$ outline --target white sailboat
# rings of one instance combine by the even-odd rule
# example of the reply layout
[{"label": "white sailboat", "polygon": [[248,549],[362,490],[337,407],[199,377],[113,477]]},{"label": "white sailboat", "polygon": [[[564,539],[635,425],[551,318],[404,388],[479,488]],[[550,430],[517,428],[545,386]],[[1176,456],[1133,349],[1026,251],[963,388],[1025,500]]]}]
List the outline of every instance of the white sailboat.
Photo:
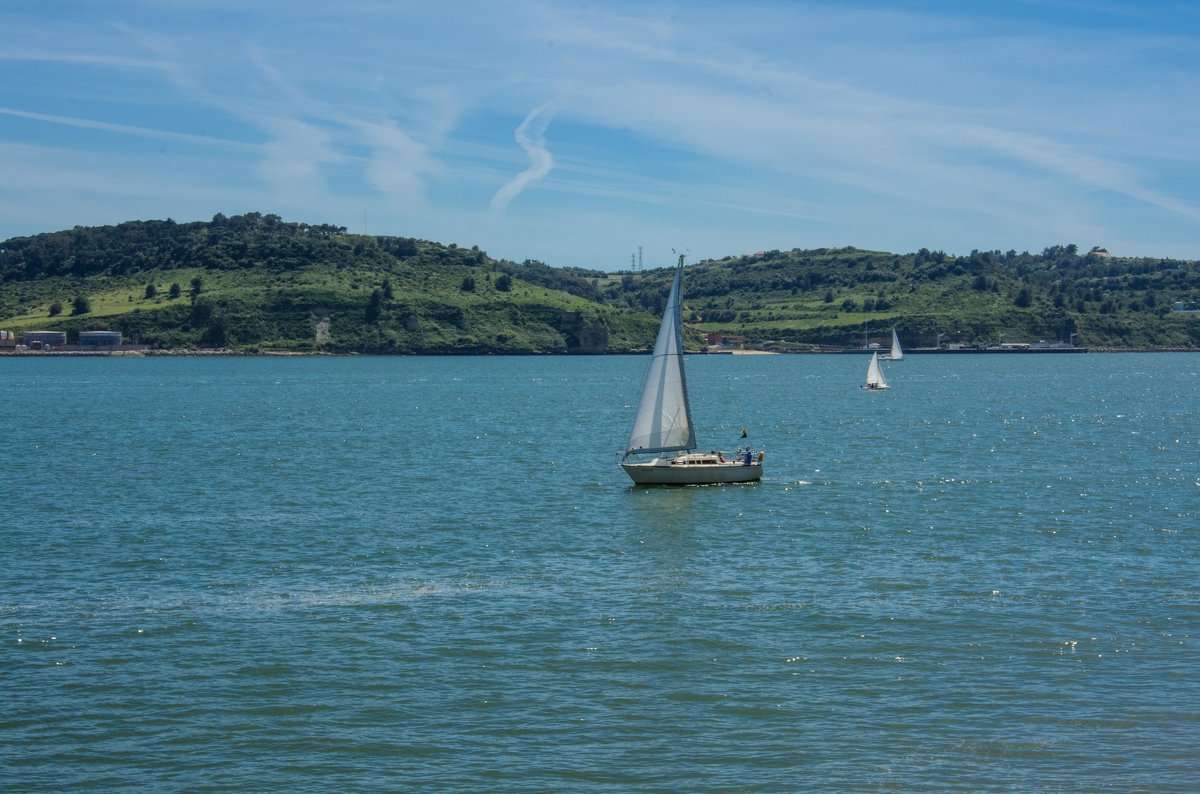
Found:
[{"label": "white sailboat", "polygon": [[861,388],[869,390],[883,390],[889,388],[880,366],[878,353],[873,353],[868,369],[866,380]]},{"label": "white sailboat", "polygon": [[892,333],[891,348],[889,353],[883,356],[882,360],[898,361],[903,359],[903,353],[896,330],[893,326]]},{"label": "white sailboat", "polygon": [[[680,255],[650,364],[647,371],[637,412],[621,466],[636,484],[712,484],[757,481],[762,475],[762,452],[756,454],[748,447],[735,453],[697,453],[683,364],[681,305],[681,282],[684,258]],[[649,461],[630,460],[636,455],[653,455]]]}]

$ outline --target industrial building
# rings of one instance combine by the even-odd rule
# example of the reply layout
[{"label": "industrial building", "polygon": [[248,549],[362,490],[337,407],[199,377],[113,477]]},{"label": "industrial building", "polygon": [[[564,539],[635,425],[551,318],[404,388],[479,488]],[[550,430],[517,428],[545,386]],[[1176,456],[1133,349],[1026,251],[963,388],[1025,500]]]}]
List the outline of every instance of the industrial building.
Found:
[{"label": "industrial building", "polygon": [[93,330],[94,331],[79,331],[78,345],[83,348],[92,349],[118,349],[122,343],[122,332],[115,331]]},{"label": "industrial building", "polygon": [[66,344],[67,335],[65,331],[49,331],[42,330],[38,331],[26,331],[22,333],[22,343],[30,349],[40,349],[44,350],[60,347]]}]

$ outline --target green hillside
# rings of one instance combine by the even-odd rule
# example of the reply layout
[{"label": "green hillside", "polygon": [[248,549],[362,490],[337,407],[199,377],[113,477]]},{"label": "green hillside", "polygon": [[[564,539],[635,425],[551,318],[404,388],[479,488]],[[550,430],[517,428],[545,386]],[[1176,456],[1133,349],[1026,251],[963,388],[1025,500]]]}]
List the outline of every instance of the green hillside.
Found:
[{"label": "green hillside", "polygon": [[[401,237],[350,235],[343,227],[287,222],[277,216],[252,213],[204,222],[138,221],[16,238],[0,243],[0,330],[120,330],[127,339],[160,348],[224,347],[247,350],[395,353],[598,353],[647,349],[652,342],[669,286],[669,269],[615,274],[493,259],[481,250]],[[994,344],[1000,341],[1071,340],[1088,347],[1200,349],[1200,314],[1172,309],[1200,302],[1200,269],[1194,261],[1109,257],[1105,252],[1080,253],[1071,245],[1050,247],[1038,254],[990,251],[955,257],[936,251],[896,254],[851,248],[777,251],[698,262],[687,267],[684,304],[690,347],[700,347],[702,331],[741,335],[754,347],[787,351],[861,345],[865,338],[883,343],[895,326],[907,348],[954,341]]]},{"label": "green hillside", "polygon": [[[1173,305],[1200,302],[1200,268],[1195,261],[1117,258],[1101,253],[1079,254],[1074,246],[1053,246],[1039,254],[977,251],[961,258],[926,250],[902,255],[851,248],[760,252],[753,255],[700,262],[688,268],[684,313],[693,328],[744,336],[753,347],[787,350],[863,345],[865,329],[870,342],[886,342],[894,326],[906,346],[935,346],[939,340],[996,344],[1001,341],[1074,340],[1081,346],[1117,348],[1200,348],[1200,314],[1172,311]],[[601,281],[601,298],[611,305],[658,312],[666,295],[668,271],[643,275],[619,274]]]},{"label": "green hillside", "polygon": [[597,352],[643,348],[651,343],[657,322],[643,313],[609,307],[582,296],[591,285],[532,262],[527,266],[493,260],[483,252],[412,239],[348,235],[343,228],[283,222],[278,216],[251,214],[185,224],[164,221],[132,222],[110,227],[84,228],[5,241],[0,251],[0,328],[11,330],[120,330],[126,339],[161,348],[223,347],[296,351],[423,353],[470,353]]}]

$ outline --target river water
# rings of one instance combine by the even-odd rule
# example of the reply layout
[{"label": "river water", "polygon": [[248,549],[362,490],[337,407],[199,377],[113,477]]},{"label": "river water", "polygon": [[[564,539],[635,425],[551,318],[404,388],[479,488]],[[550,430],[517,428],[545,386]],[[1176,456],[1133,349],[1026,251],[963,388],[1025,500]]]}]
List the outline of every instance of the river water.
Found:
[{"label": "river water", "polygon": [[0,361],[5,489],[0,498],[0,768],[8,791],[112,790],[747,791],[1193,791],[1200,769],[1200,356],[1181,354],[910,356],[887,365],[889,392],[860,391],[868,360],[859,356],[690,356],[686,364],[701,447],[736,449],[743,426],[767,460],[761,484],[702,488],[634,488],[616,464],[630,428],[646,357],[9,358]]}]

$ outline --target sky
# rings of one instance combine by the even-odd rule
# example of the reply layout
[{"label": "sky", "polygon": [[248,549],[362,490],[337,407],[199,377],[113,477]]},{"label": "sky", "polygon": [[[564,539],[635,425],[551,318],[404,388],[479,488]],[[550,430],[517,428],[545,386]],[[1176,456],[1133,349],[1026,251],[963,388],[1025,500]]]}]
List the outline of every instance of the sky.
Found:
[{"label": "sky", "polygon": [[214,214],[275,213],[287,220],[478,247],[497,258],[611,270],[668,265],[678,250],[694,260],[780,249],[852,246],[894,252],[1040,251],[1050,245],[1103,246],[1115,255],[1200,259],[1200,4],[1190,1],[1093,2],[1001,0],[878,2],[648,0],[622,2],[340,0],[328,3],[256,0],[4,0],[0,16],[0,239],[131,220],[208,221]]}]

